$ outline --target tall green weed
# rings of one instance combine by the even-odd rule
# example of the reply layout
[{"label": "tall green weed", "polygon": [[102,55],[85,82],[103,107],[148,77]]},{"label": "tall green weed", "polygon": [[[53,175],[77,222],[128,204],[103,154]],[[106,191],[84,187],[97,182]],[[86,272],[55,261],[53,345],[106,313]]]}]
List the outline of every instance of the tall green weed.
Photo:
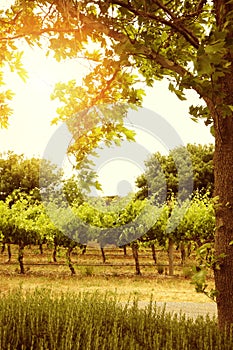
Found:
[{"label": "tall green weed", "polygon": [[0,350],[7,350],[118,350],[196,350],[233,350],[233,338],[220,333],[217,328],[216,319],[199,317],[195,320],[186,318],[183,314],[172,315],[157,307],[156,303],[151,302],[143,309],[139,307],[137,301],[125,304],[120,303],[116,296],[108,294],[104,296],[98,293],[81,293],[77,294],[73,293],[55,294],[46,289],[38,289],[32,292],[24,292],[22,288],[0,297]]}]

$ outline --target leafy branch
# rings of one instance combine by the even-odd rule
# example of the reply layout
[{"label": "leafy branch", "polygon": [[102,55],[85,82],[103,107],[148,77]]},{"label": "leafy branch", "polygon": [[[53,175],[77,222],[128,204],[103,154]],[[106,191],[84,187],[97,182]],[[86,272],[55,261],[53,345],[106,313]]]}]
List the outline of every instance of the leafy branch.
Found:
[{"label": "leafy branch", "polygon": [[197,37],[187,28],[181,23],[179,18],[178,18],[164,5],[159,1],[152,1],[155,3],[169,15],[171,19],[170,20],[166,20],[166,19],[157,15],[134,8],[133,6],[120,0],[113,0],[112,3],[120,6],[127,9],[128,10],[138,16],[145,18],[154,20],[154,21],[168,26],[172,28],[181,34],[191,45],[197,49],[198,49],[199,45],[199,41]]}]

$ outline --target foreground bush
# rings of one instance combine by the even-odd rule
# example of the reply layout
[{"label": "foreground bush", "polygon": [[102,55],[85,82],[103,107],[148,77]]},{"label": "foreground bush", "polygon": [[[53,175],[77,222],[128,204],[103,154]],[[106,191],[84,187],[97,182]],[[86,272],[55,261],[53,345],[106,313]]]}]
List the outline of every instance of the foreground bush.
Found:
[{"label": "foreground bush", "polygon": [[161,309],[157,308],[155,303],[151,303],[144,309],[139,308],[136,301],[130,306],[120,304],[116,298],[109,295],[103,296],[99,294],[64,294],[54,295],[48,290],[42,289],[26,293],[19,289],[7,295],[3,295],[0,299],[0,350],[35,350],[39,349],[54,350],[74,350],[78,349],[87,350],[103,349],[110,350],[130,349],[157,350],[176,350],[188,349],[192,350],[223,349],[233,349],[233,338],[217,332],[216,319],[198,317],[195,321],[191,319],[186,319],[184,315],[179,315],[172,316]]}]

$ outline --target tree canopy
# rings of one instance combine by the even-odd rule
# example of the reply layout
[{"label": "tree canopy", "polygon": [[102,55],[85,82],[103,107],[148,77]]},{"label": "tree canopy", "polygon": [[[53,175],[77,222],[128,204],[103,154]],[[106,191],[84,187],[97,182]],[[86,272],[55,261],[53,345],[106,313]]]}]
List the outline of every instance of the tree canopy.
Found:
[{"label": "tree canopy", "polygon": [[19,155],[12,152],[8,152],[7,154],[2,154],[0,157],[0,200],[4,200],[16,190],[28,194],[33,193],[35,199],[40,199],[40,190],[45,191],[49,189],[55,188],[55,186],[61,182],[62,175],[60,170],[57,169],[53,164],[43,159],[36,158],[26,159],[23,154]]},{"label": "tree canopy", "polygon": [[[161,186],[158,185],[158,179],[162,171],[162,173],[166,180],[166,198],[169,199],[172,195],[176,196],[179,190],[179,181],[185,182],[190,175],[190,168],[188,167],[187,169],[183,166],[182,167],[184,174],[182,174],[183,179],[179,179],[177,171],[176,161],[177,157],[182,158],[184,157],[184,163],[187,162],[183,154],[183,147],[179,147],[169,152],[169,155],[163,155],[158,152],[154,154],[145,162],[146,168],[146,172],[137,178],[136,183],[139,189],[137,193],[137,197],[142,199],[147,197],[151,194],[156,194],[157,189],[161,190]],[[193,173],[193,192],[197,191],[205,193],[208,191],[209,196],[213,194],[214,184],[214,176],[213,161],[214,145],[205,145],[187,144],[186,149],[190,157],[192,171]],[[185,175],[185,169],[186,169],[187,173]]]},{"label": "tree canopy", "polygon": [[[84,80],[85,86],[76,86],[75,81],[57,85],[54,96],[59,97],[66,106],[59,111],[60,118],[66,118],[78,111],[82,111],[86,108],[101,103],[112,103],[120,100],[134,103],[141,99],[140,91],[132,87],[137,78],[132,74],[132,66],[142,75],[148,85],[152,85],[155,79],[161,79],[165,76],[170,78],[170,90],[176,93],[180,99],[184,99],[184,89],[193,88],[207,103],[210,108],[210,92],[213,92],[213,83],[217,84],[219,78],[226,74],[231,62],[227,57],[226,53],[231,47],[230,33],[232,14],[230,0],[226,5],[221,1],[167,1],[154,0],[143,2],[118,0],[114,1],[56,1],[43,0],[33,1],[19,0],[6,10],[1,10],[1,35],[0,39],[2,56],[2,66],[9,65],[11,70],[18,72],[22,78],[26,80],[26,73],[22,67],[21,60],[23,54],[20,49],[20,44],[25,40],[30,46],[37,45],[43,47],[58,60],[73,58],[80,54],[96,63],[96,67]],[[212,123],[208,108],[192,106],[191,111],[194,117],[204,117],[207,123]],[[4,104],[1,113],[3,125],[10,113],[5,101],[11,99],[11,93],[4,92],[1,97]],[[88,46],[90,41],[98,44],[96,48],[90,52]],[[225,114],[231,113],[231,106],[226,104],[223,109]]]}]

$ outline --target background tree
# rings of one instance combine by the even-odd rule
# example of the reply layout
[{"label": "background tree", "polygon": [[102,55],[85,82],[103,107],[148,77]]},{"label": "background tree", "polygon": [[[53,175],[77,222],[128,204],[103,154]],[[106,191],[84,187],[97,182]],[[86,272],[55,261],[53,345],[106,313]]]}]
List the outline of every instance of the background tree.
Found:
[{"label": "background tree", "polygon": [[64,180],[63,186],[63,190],[65,197],[70,205],[72,205],[75,201],[75,205],[82,204],[84,201],[84,197],[80,190],[78,180],[74,177],[76,176],[72,176],[72,177],[66,180]]},{"label": "background tree", "polygon": [[[158,177],[162,175],[165,179],[166,185],[165,189],[167,200],[173,195],[177,195],[179,187],[179,177],[177,171],[176,162],[178,158],[180,163],[183,156],[183,147],[179,147],[169,152],[169,155],[163,155],[158,152],[154,154],[145,162],[146,168],[145,173],[139,176],[136,181],[137,186],[139,190],[136,195],[138,198],[142,199],[158,192],[158,189],[164,188],[164,186],[158,186]],[[208,195],[212,196],[214,187],[214,174],[213,163],[214,145],[205,145],[187,144],[186,149],[190,157],[193,175],[193,190],[194,194],[196,191],[204,193],[208,191]],[[180,175],[184,178],[181,180],[185,182],[185,178],[189,179],[190,169],[188,166],[187,173]],[[185,172],[185,166],[182,166],[183,171]]]},{"label": "background tree", "polygon": [[44,159],[33,158],[29,159],[25,159],[24,155],[18,155],[12,152],[8,152],[7,154],[0,155],[0,200],[4,200],[16,190],[18,190],[23,193],[30,194],[34,193],[34,198],[39,200],[40,196],[40,191],[47,191],[49,188],[51,192],[61,181],[62,177],[61,171],[48,161]]}]

